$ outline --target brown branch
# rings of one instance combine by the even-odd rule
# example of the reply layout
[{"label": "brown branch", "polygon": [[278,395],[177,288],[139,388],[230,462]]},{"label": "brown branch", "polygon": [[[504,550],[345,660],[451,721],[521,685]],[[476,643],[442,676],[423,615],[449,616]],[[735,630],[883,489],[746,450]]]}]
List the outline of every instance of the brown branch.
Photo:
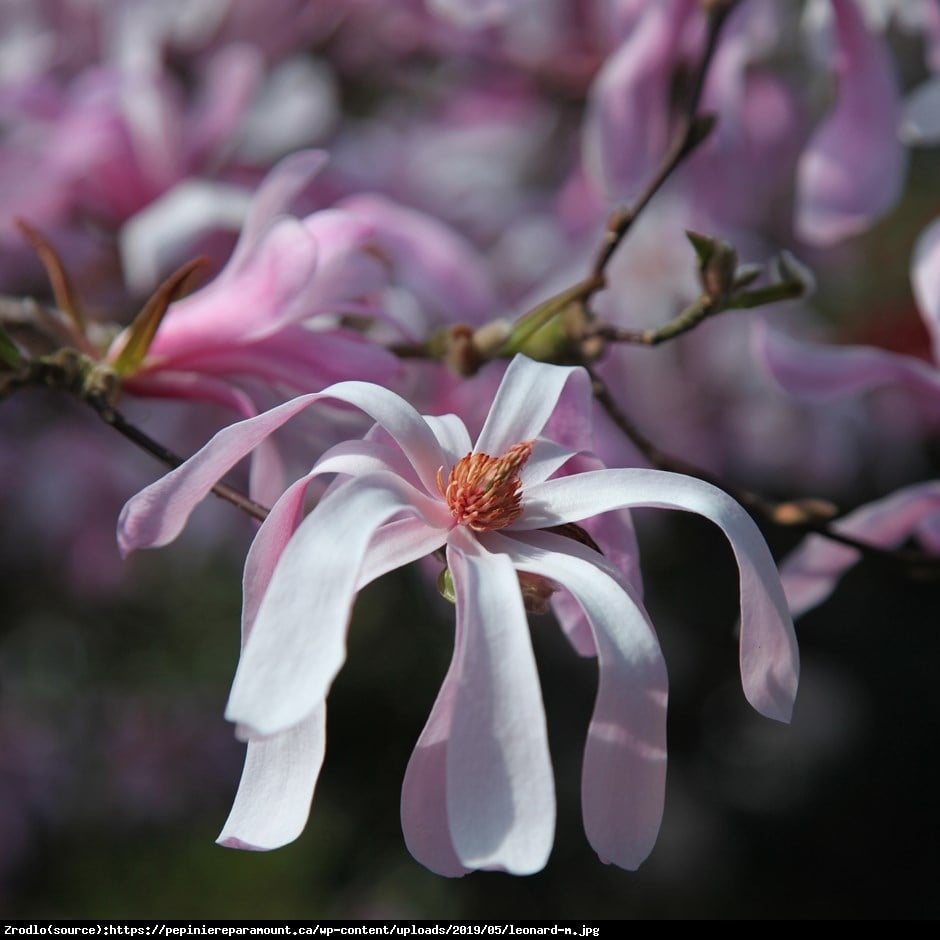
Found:
[{"label": "brown branch", "polygon": [[[173,469],[184,463],[184,459],[155,440],[131,423],[126,418],[103,399],[97,396],[88,396],[84,400],[98,415],[104,422],[133,443],[153,456],[158,460]],[[228,484],[217,482],[210,491],[258,521],[264,521],[270,510]]]},{"label": "brown branch", "polygon": [[604,273],[611,258],[637,218],[681,162],[708,136],[714,126],[714,116],[697,114],[706,77],[717,46],[721,29],[738,0],[710,3],[707,10],[707,29],[705,47],[698,66],[693,75],[685,107],[674,130],[671,142],[652,176],[630,206],[618,208],[610,216],[604,238],[596,256],[589,281],[605,283]]},{"label": "brown branch", "polygon": [[641,432],[615,401],[605,383],[592,369],[588,367],[594,396],[610,419],[634,444],[653,467],[694,477],[719,488],[728,494],[752,514],[781,527],[809,534],[815,534],[853,549],[866,558],[903,565],[921,574],[928,572],[940,578],[940,558],[921,551],[906,549],[886,549],[841,533],[832,528],[831,517],[835,508],[818,500],[773,502],[745,488],[733,487],[699,466],[663,451]]}]

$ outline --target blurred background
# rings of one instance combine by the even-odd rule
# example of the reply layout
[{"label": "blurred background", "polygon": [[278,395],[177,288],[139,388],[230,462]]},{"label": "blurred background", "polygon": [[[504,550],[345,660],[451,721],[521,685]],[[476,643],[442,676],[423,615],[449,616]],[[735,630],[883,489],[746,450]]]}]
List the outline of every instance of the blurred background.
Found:
[{"label": "blurred background", "polygon": [[[584,838],[580,815],[580,761],[596,687],[596,665],[574,655],[551,616],[531,617],[558,791],[558,830],[546,870],[526,879],[485,872],[450,881],[421,868],[403,846],[398,807],[402,775],[450,659],[454,613],[418,567],[389,575],[360,594],[351,628],[348,661],[330,692],[327,754],[306,831],[295,843],[269,854],[238,852],[214,845],[237,787],[244,751],[222,716],[237,658],[241,567],[254,527],[232,507],[212,499],[172,547],[119,559],[113,527],[123,501],[161,473],[159,465],[65,397],[35,388],[0,402],[0,913],[9,918],[932,918],[940,915],[940,685],[940,582],[890,563],[865,562],[850,570],[829,600],[797,621],[804,670],[792,725],[761,719],[745,702],[736,666],[737,578],[731,553],[717,530],[695,517],[637,512],[648,606],[671,671],[666,811],[657,848],[637,873],[602,865]],[[41,271],[9,224],[14,214],[29,217],[57,246],[99,319],[123,322],[182,252],[208,251],[219,267],[231,249],[241,216],[177,236],[172,250],[136,251],[146,209],[193,179],[241,188],[244,199],[278,157],[304,146],[326,146],[332,161],[308,199],[317,207],[364,189],[382,193],[453,225],[487,264],[503,315],[519,314],[572,257],[583,274],[607,207],[585,179],[578,144],[593,81],[607,58],[640,22],[642,4],[555,0],[478,4],[407,1],[157,3],[0,0],[0,291],[48,299]],[[812,301],[756,313],[830,343],[867,343],[929,361],[929,342],[908,283],[915,240],[940,211],[937,143],[911,148],[903,194],[869,230],[830,247],[801,243],[792,232],[793,173],[799,150],[832,99],[832,78],[807,49],[804,24],[749,0],[747,21],[728,27],[756,42],[747,81],[773,82],[783,108],[774,164],[738,154],[740,205],[681,172],[631,236],[604,315],[634,327],[664,321],[677,312],[693,268],[682,229],[704,227],[733,241],[745,260],[763,262],[782,246],[795,250],[815,271],[819,289]],[[829,408],[791,400],[744,360],[753,314],[729,313],[667,349],[617,350],[603,365],[647,435],[727,478],[773,497],[823,496],[847,510],[907,484],[938,477],[937,427],[897,390]],[[230,416],[140,400],[127,405],[135,422],[187,454]],[[901,90],[915,89],[931,73],[922,32],[886,14],[870,28],[891,51]],[[145,158],[173,125],[187,157],[161,177]],[[142,129],[138,95],[177,114],[170,124]],[[417,392],[435,383],[430,364],[409,364],[403,384]],[[794,533],[763,527],[777,559],[797,544]],[[249,75],[236,108],[234,75]],[[624,462],[623,442],[605,442]]]}]

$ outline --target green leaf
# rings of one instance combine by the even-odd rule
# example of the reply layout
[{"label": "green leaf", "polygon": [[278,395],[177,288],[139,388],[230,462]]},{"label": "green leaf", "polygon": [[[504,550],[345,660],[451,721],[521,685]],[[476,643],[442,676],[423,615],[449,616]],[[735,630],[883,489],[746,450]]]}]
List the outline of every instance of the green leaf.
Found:
[{"label": "green leaf", "polygon": [[121,377],[133,374],[144,360],[159,326],[171,303],[181,295],[187,281],[192,273],[207,263],[206,258],[198,258],[187,263],[167,278],[157,289],[134,320],[129,329],[127,341],[113,363],[113,372]]},{"label": "green leaf", "polygon": [[17,346],[2,327],[0,327],[0,360],[5,365],[12,369],[17,369],[23,364],[23,358]]}]

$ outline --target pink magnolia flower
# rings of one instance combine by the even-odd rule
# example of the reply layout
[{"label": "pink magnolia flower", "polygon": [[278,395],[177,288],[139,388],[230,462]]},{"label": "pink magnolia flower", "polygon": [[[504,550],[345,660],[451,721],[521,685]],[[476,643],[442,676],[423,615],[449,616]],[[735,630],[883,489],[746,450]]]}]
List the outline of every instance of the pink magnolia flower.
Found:
[{"label": "pink magnolia flower", "polygon": [[[821,403],[855,397],[878,388],[891,387],[906,391],[911,403],[908,414],[919,416],[926,428],[936,428],[940,422],[940,220],[934,221],[921,235],[915,247],[911,270],[912,288],[931,342],[933,362],[872,347],[828,347],[803,343],[763,328],[757,334],[757,353],[776,382],[793,396]],[[940,513],[938,509],[938,482],[930,481],[912,484],[856,510],[834,523],[834,530],[882,548],[895,548],[912,536],[929,552],[940,553]],[[845,571],[860,559],[859,551],[817,536],[809,536],[785,561],[780,572],[793,613],[800,614],[826,600]]]},{"label": "pink magnolia flower", "polygon": [[815,131],[801,157],[797,171],[795,230],[801,239],[812,244],[828,245],[865,230],[896,203],[906,174],[907,154],[897,135],[901,112],[899,83],[887,44],[867,28],[859,3],[854,0],[830,0],[834,20],[834,72],[838,88],[835,105]]},{"label": "pink magnolia flower", "polygon": [[[518,356],[508,368],[476,444],[456,416],[424,417],[387,389],[360,382],[344,382],[223,430],[192,459],[133,498],[122,511],[118,535],[123,550],[168,543],[215,480],[281,425],[313,403],[331,399],[355,405],[378,422],[366,439],[336,446],[284,493],[258,532],[244,568],[243,649],[226,714],[249,740],[246,764],[237,796],[219,842],[232,847],[270,849],[297,838],[304,826],[325,750],[325,699],[345,657],[345,635],[356,592],[379,575],[443,549],[457,604],[454,656],[405,774],[400,811],[406,844],[417,859],[440,875],[457,876],[474,869],[497,869],[520,875],[537,871],[545,865],[554,836],[555,794],[541,695],[527,624],[525,598],[539,606],[562,588],[590,629],[599,667],[599,689],[585,747],[582,783],[583,820],[588,839],[602,859],[633,870],[653,848],[664,807],[667,676],[656,634],[629,578],[589,543],[565,536],[572,524],[609,511],[642,505],[699,512],[723,529],[737,557],[741,582],[740,664],[745,696],[760,713],[788,721],[797,685],[799,652],[773,560],[753,521],[724,492],[698,480],[654,470],[600,470],[557,476],[575,453],[541,436],[564,393],[588,401],[583,370],[538,364]],[[319,474],[339,474],[311,515],[301,520],[305,489]]]}]

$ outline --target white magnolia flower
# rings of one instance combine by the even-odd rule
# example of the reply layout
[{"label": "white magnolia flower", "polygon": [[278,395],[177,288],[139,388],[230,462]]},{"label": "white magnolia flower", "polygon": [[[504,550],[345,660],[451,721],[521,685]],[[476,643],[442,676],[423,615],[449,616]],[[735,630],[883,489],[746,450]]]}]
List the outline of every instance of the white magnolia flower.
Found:
[{"label": "white magnolia flower", "polygon": [[[628,577],[595,548],[557,530],[599,514],[639,505],[694,511],[714,521],[729,538],[741,571],[740,665],[745,694],[759,713],[788,721],[797,685],[798,657],[795,635],[774,563],[756,525],[727,494],[695,478],[646,469],[601,469],[558,477],[575,454],[541,436],[567,384],[588,397],[583,370],[538,364],[519,356],[509,366],[475,446],[457,417],[423,417],[393,392],[367,383],[343,382],[222,430],[192,459],[132,499],[122,513],[119,536],[124,549],[166,543],[178,534],[191,510],[221,475],[297,412],[322,399],[344,400],[374,417],[378,428],[365,439],[335,447],[284,493],[257,534],[245,567],[242,653],[226,714],[249,739],[246,764],[236,801],[219,841],[230,846],[268,850],[296,838],[304,826],[325,750],[325,698],[345,658],[345,636],[356,591],[382,574],[443,548],[453,583],[457,620],[453,658],[405,774],[400,814],[407,845],[418,860],[436,872],[454,876],[475,869],[499,869],[518,874],[537,872],[547,861],[554,835],[555,794],[542,702],[523,596],[543,601],[556,589],[575,601],[592,634],[599,670],[599,688],[584,755],[581,804],[587,837],[603,860],[634,870],[651,851],[660,825],[665,787],[667,678],[662,653],[648,617]],[[308,480],[325,473],[340,474],[314,510],[300,521]]]}]

